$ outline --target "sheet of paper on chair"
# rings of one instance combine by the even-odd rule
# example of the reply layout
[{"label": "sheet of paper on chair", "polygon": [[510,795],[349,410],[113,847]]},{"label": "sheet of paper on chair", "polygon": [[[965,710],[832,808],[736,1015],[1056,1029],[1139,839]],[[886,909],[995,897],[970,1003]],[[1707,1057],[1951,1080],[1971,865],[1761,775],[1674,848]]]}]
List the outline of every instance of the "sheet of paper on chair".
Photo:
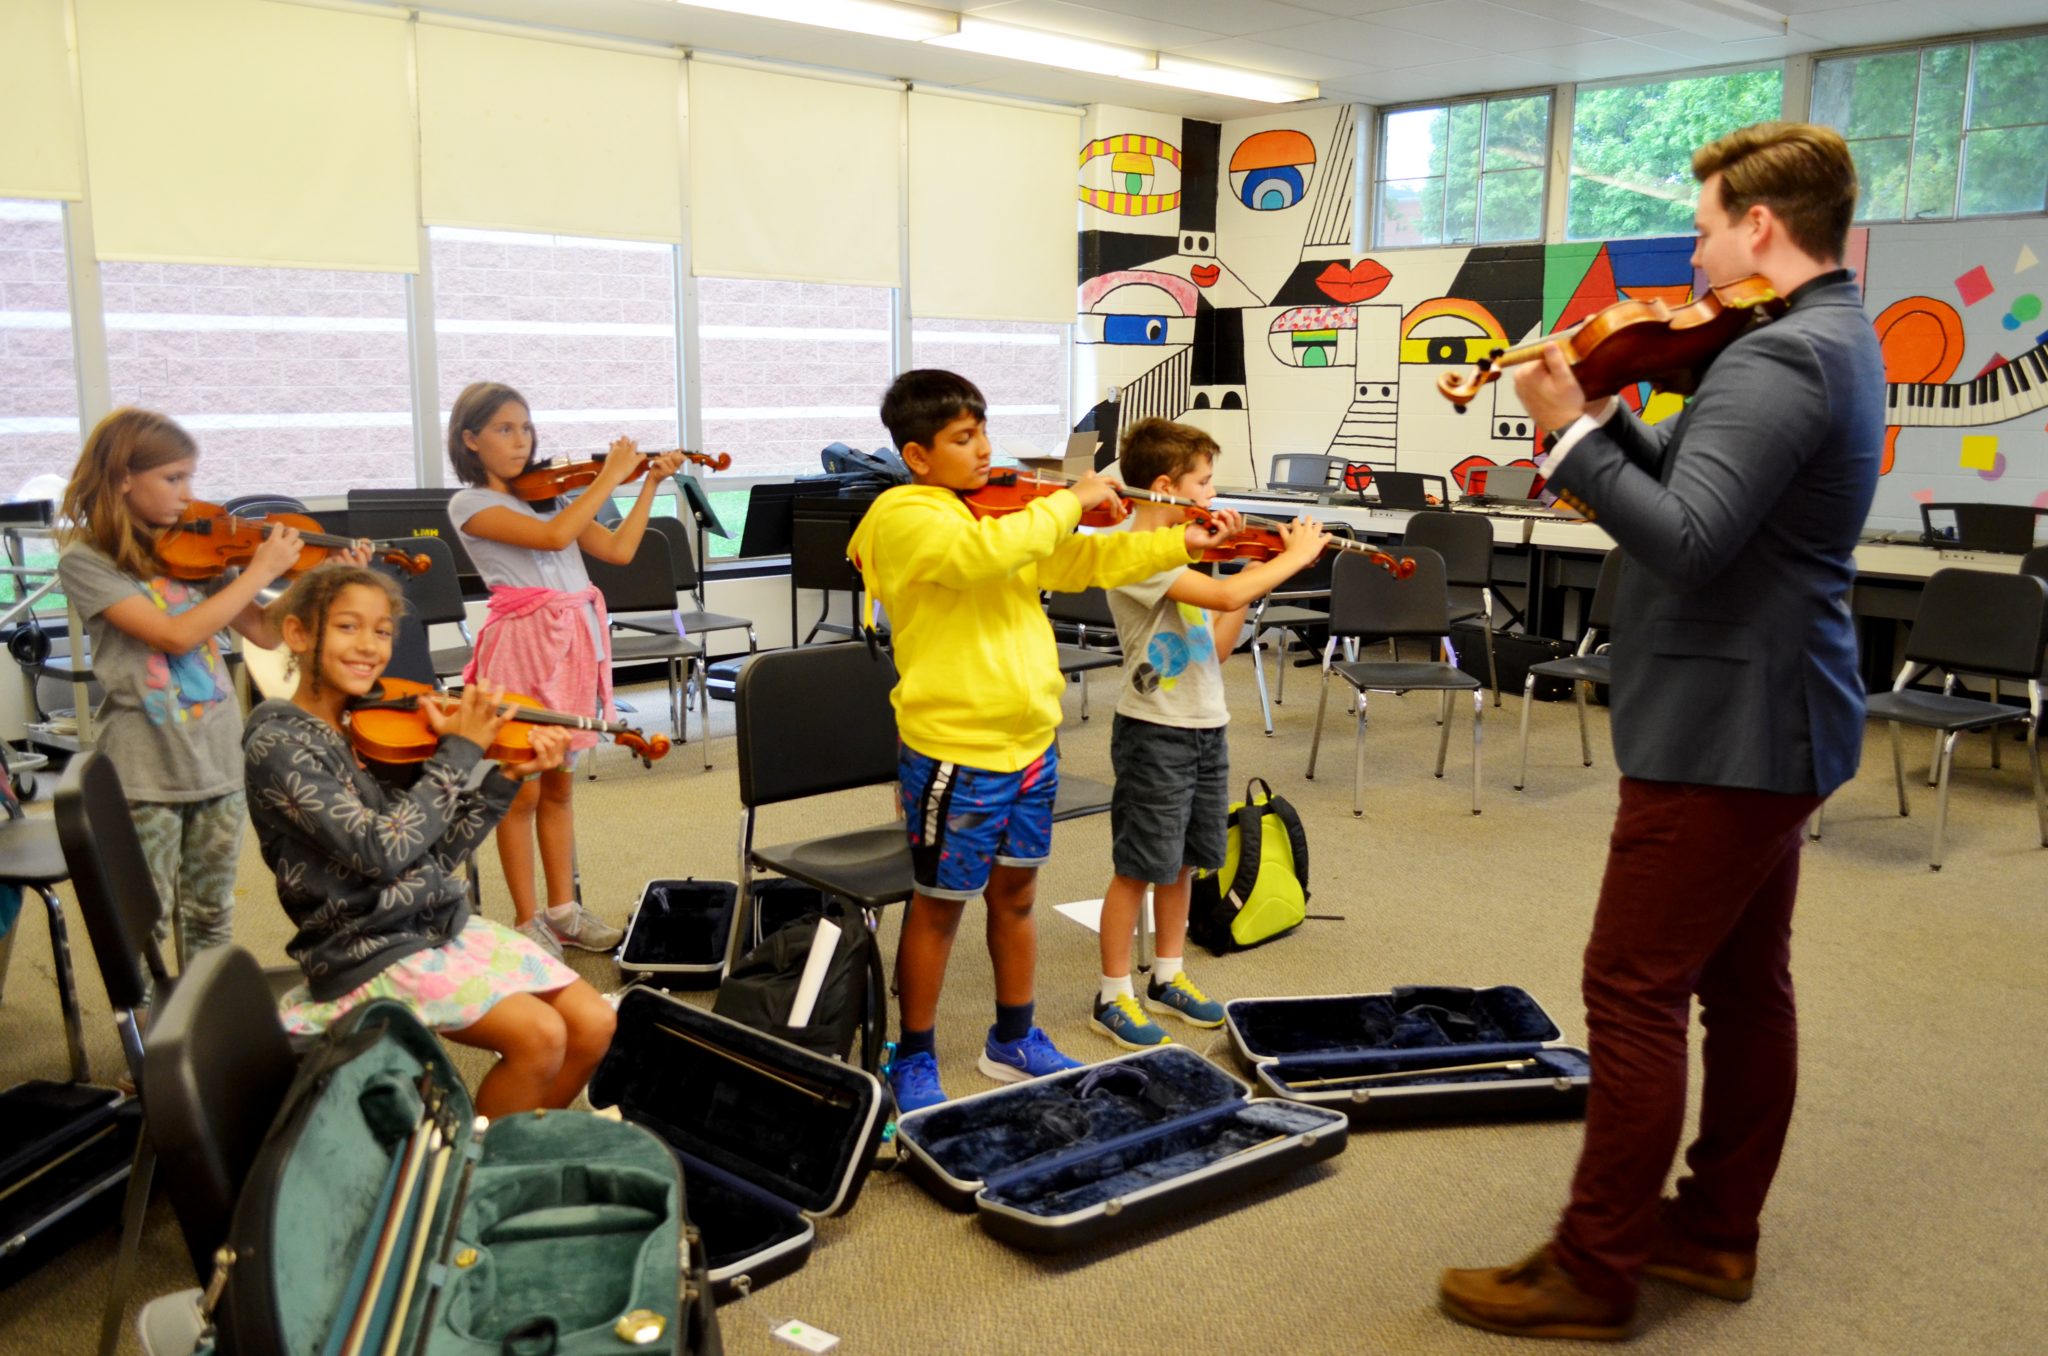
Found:
[{"label": "sheet of paper on chair", "polygon": [[[1055,905],[1056,912],[1067,917],[1091,931],[1099,934],[1101,929],[1100,920],[1103,902],[1102,898]],[[1148,931],[1153,930],[1152,899],[1148,892],[1144,906],[1144,922]]]}]

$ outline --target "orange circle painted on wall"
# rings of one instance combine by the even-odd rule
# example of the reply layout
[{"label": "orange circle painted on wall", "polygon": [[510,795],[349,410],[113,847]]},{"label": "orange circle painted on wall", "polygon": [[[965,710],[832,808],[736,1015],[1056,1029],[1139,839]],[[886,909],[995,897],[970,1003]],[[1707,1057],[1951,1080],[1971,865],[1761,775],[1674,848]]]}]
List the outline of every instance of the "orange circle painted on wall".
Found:
[{"label": "orange circle painted on wall", "polygon": [[1935,298],[1919,296],[1902,299],[1884,310],[1873,323],[1884,359],[1888,382],[1945,382],[1954,374],[1962,359],[1965,343],[1961,318],[1953,307]]}]

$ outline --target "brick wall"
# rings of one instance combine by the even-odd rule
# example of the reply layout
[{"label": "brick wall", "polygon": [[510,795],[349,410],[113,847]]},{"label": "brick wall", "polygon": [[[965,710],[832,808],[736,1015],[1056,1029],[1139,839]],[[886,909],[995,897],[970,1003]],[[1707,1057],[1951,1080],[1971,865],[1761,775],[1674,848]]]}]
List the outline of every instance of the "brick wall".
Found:
[{"label": "brick wall", "polygon": [[0,202],[0,497],[10,496],[36,474],[67,475],[77,455],[77,391],[72,357],[61,221],[55,204]]}]

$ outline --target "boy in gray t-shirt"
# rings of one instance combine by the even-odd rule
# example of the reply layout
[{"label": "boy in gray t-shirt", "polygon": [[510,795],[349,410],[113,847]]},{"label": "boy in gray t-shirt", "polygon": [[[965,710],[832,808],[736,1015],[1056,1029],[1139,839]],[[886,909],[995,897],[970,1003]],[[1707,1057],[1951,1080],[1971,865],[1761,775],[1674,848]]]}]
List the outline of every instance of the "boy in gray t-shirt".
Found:
[{"label": "boy in gray t-shirt", "polygon": [[[1111,809],[1114,877],[1104,896],[1100,933],[1102,973],[1090,1027],[1130,1050],[1170,1043],[1146,1010],[1171,1014],[1197,1027],[1220,1027],[1225,1013],[1190,981],[1182,965],[1193,872],[1221,869],[1226,855],[1229,790],[1226,702],[1219,665],[1236,645],[1248,605],[1314,562],[1329,540],[1318,525],[1303,519],[1282,529],[1287,549],[1276,558],[1220,579],[1182,566],[1107,592],[1125,660],[1110,749],[1116,776]],[[1134,423],[1123,439],[1119,468],[1124,484],[1208,505],[1218,445],[1199,429],[1155,418]],[[1132,989],[1129,951],[1147,885],[1152,886],[1158,956],[1142,1005]],[[1182,508],[1138,501],[1132,530],[1143,531],[1181,520]],[[1236,515],[1218,511],[1234,528]]]}]

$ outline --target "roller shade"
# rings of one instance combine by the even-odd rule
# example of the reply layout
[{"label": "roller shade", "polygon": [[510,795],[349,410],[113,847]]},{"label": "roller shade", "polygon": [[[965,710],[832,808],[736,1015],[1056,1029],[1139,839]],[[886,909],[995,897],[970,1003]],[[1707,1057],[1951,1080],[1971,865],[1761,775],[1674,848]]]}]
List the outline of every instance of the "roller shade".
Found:
[{"label": "roller shade", "polygon": [[899,284],[899,195],[902,134],[902,94],[892,90],[750,70],[698,60],[689,64],[690,181],[693,270],[700,275],[893,287]]},{"label": "roller shade", "polygon": [[1074,116],[913,92],[910,98],[910,302],[915,317],[1072,323],[1076,320],[1076,192],[1081,122]]},{"label": "roller shade", "polygon": [[8,0],[0,6],[0,130],[0,197],[80,199],[84,194],[77,147],[76,101],[72,90],[63,0]]},{"label": "roller shade", "polygon": [[422,19],[418,35],[422,215],[429,224],[680,242],[682,232],[680,161],[680,60],[442,26]]},{"label": "roller shade", "polygon": [[96,243],[103,259],[416,271],[418,244],[407,25],[403,19],[252,0],[77,0],[81,73]]}]

